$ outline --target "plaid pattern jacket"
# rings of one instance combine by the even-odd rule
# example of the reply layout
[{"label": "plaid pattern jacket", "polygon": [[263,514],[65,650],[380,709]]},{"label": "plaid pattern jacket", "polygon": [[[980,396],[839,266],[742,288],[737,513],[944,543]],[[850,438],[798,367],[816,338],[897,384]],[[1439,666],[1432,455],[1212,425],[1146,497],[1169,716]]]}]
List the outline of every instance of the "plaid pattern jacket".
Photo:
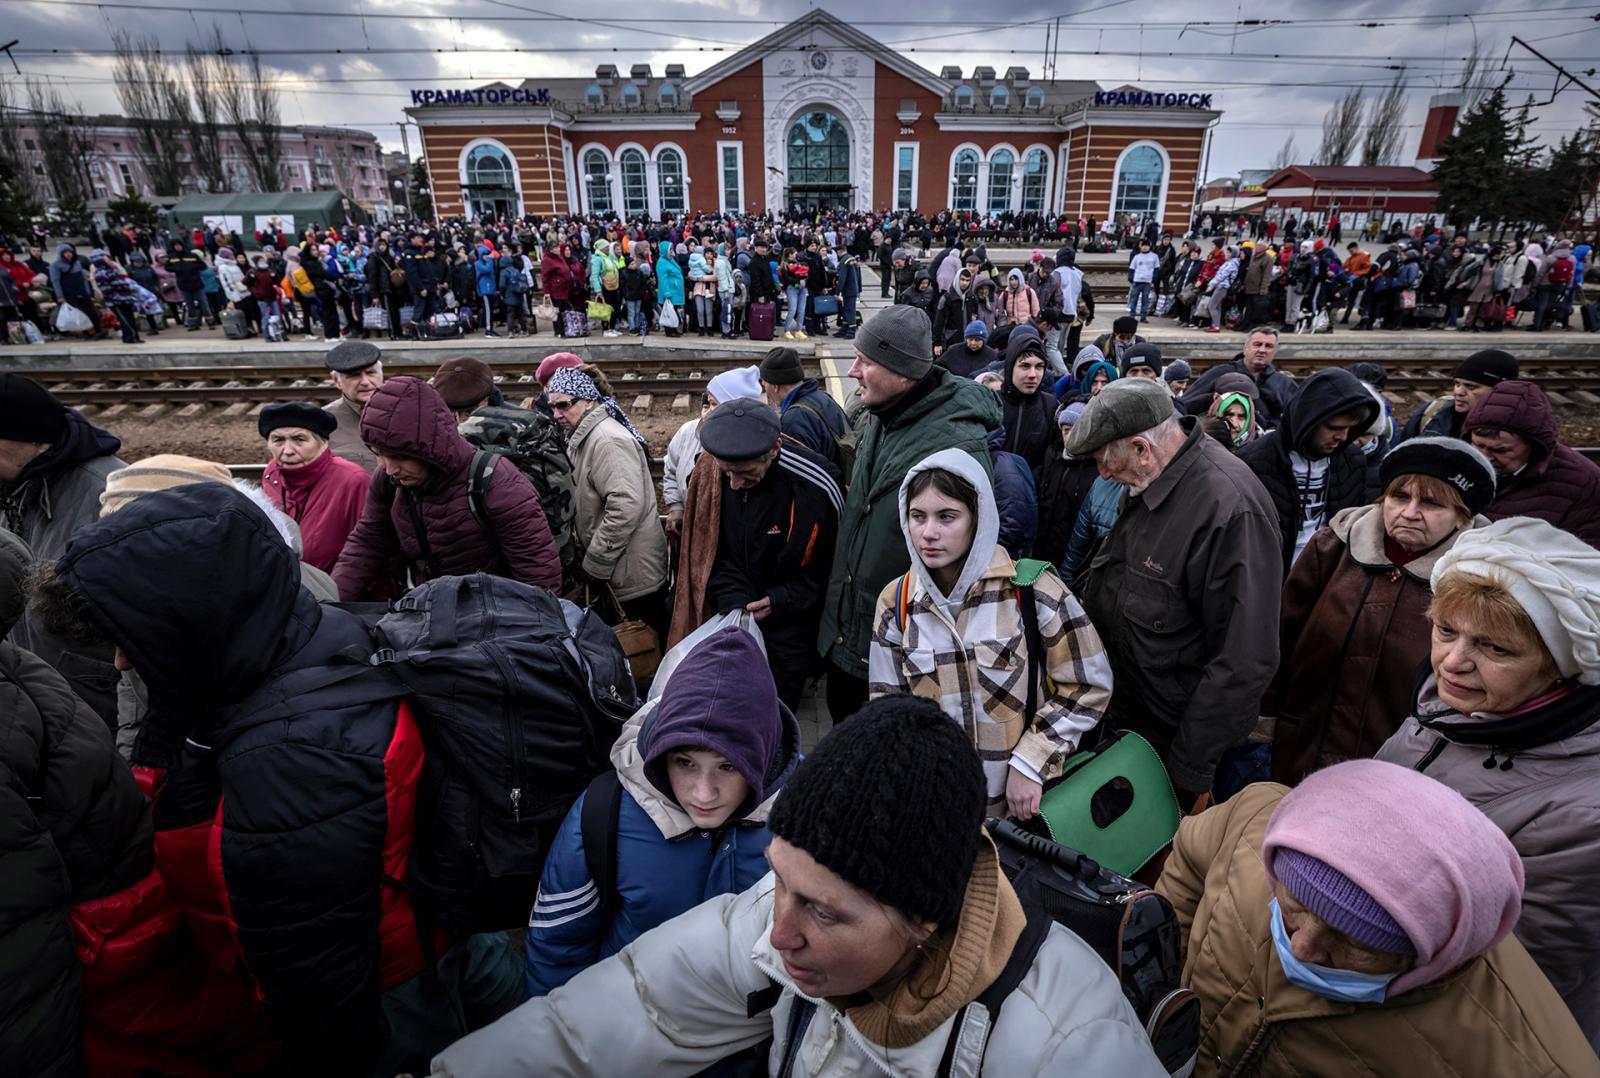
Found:
[{"label": "plaid pattern jacket", "polygon": [[1004,549],[997,546],[987,568],[963,601],[954,624],[913,577],[903,632],[897,607],[901,578],[892,579],[879,596],[869,659],[871,696],[904,691],[936,702],[969,734],[983,762],[991,800],[1003,799],[1008,766],[1042,783],[1060,774],[1063,759],[1077,747],[1080,737],[1100,723],[1111,699],[1112,670],[1099,636],[1077,599],[1054,573],[1042,574],[1034,588],[1039,629],[1046,653],[1041,672],[1048,674],[1051,684],[1037,689],[1034,722],[1025,722],[1028,660],[1025,628],[1012,579],[1016,568]]}]

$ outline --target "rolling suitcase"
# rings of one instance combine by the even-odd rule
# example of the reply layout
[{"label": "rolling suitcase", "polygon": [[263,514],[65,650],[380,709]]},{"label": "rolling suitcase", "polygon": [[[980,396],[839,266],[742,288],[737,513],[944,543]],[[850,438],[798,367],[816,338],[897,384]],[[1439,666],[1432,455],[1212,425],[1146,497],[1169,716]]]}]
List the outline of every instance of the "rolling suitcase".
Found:
[{"label": "rolling suitcase", "polygon": [[244,312],[237,309],[227,309],[222,312],[220,318],[225,337],[230,340],[241,340],[249,336],[249,325]]},{"label": "rolling suitcase", "polygon": [[559,326],[560,336],[564,338],[577,338],[588,337],[590,330],[590,321],[585,311],[579,310],[569,310],[561,312]]},{"label": "rolling suitcase", "polygon": [[749,336],[752,341],[770,341],[774,340],[775,308],[771,302],[756,302],[751,304],[748,309]]}]

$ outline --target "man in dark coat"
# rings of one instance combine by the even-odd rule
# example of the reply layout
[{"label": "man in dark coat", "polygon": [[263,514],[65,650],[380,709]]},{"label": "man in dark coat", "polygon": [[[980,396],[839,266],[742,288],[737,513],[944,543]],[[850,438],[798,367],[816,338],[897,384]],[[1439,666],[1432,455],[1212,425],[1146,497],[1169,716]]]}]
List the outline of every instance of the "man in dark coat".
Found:
[{"label": "man in dark coat", "polygon": [[1532,381],[1511,380],[1496,385],[1470,411],[1463,427],[1464,435],[1493,462],[1498,476],[1497,496],[1485,514],[1495,521],[1512,516],[1528,516],[1547,521],[1600,549],[1600,467],[1560,441],[1558,425],[1548,396]]},{"label": "man in dark coat", "polygon": [[1379,492],[1368,489],[1367,459],[1355,441],[1378,417],[1382,406],[1357,377],[1341,367],[1320,370],[1304,383],[1279,428],[1246,442],[1236,454],[1259,477],[1277,511],[1282,545],[1284,577],[1312,535],[1341,510],[1369,502]]},{"label": "man in dark coat", "polygon": [[[318,688],[304,677],[373,647],[368,629],[354,613],[315,601],[302,587],[294,553],[261,510],[228,485],[203,483],[145,495],[81,532],[35,586],[38,605],[88,623],[149,686],[151,708],[133,752],[135,761],[166,769],[152,806],[163,878],[180,882],[187,917],[220,930],[205,935],[211,964],[251,979],[296,1073],[357,1074],[423,1069],[440,1036],[410,1010],[404,1022],[385,1021],[385,992],[420,992],[432,959],[408,897],[385,880],[405,876],[424,756],[420,728],[387,679],[354,679]],[[430,1001],[444,1012],[461,1005],[456,1036],[509,1010],[521,997],[520,962],[501,936],[498,956],[481,936],[454,944],[436,936],[439,979],[460,994]]]},{"label": "man in dark coat", "polygon": [[[396,557],[402,559],[415,584],[439,576],[488,572],[557,591],[562,585],[560,556],[534,487],[509,458],[499,454],[483,454],[487,470],[479,477],[471,474],[479,452],[459,433],[454,413],[431,384],[404,376],[387,382],[372,396],[362,414],[361,434],[380,459],[361,518],[351,533],[332,575],[347,602],[364,598]],[[469,484],[479,484],[480,498],[469,493]]]},{"label": "man in dark coat", "polygon": [[1272,365],[1278,346],[1278,331],[1267,327],[1257,327],[1248,334],[1244,350],[1228,363],[1212,365],[1192,383],[1179,402],[1185,413],[1192,416],[1203,416],[1212,403],[1213,387],[1217,379],[1229,372],[1246,374],[1257,384],[1260,408],[1256,417],[1261,426],[1271,429],[1278,426],[1297,391],[1294,378]]},{"label": "man in dark coat", "polygon": [[806,377],[797,350],[788,346],[779,346],[769,350],[760,365],[760,380],[767,402],[779,415],[784,435],[827,460],[842,472],[843,465],[839,442],[849,432],[849,425],[843,411],[816,379]]},{"label": "man in dark coat", "polygon": [[187,329],[198,330],[202,315],[214,325],[219,324],[219,314],[211,310],[206,294],[202,273],[206,265],[204,259],[179,238],[170,242],[165,267],[174,275],[176,285],[183,298]]},{"label": "man in dark coat", "polygon": [[440,294],[442,280],[435,254],[425,248],[421,233],[413,233],[399,254],[400,267],[404,273],[406,286],[412,298],[413,306],[412,320],[418,323],[424,322],[432,315],[444,309]]},{"label": "man in dark coat", "polygon": [[[790,708],[796,707],[805,683],[820,667],[815,642],[843,501],[837,470],[822,456],[781,440],[778,415],[763,403],[747,398],[721,403],[702,423],[700,434],[703,451],[714,460],[720,485],[718,550],[706,587],[707,602],[717,613],[747,608],[760,624],[779,699]],[[695,482],[714,473],[697,470]]]},{"label": "man in dark coat", "polygon": [[[84,1009],[82,967],[68,907],[118,894],[147,876],[153,864],[151,810],[127,766],[118,755],[105,724],[49,665],[12,643],[0,641],[0,859],[5,897],[0,914],[0,1070],[17,1075],[70,1075],[82,1073]],[[30,560],[26,546],[12,534],[0,529],[0,634],[16,625],[24,607],[23,582]]]},{"label": "man in dark coat", "polygon": [[[125,464],[115,456],[122,444],[116,437],[86,421],[76,410],[65,407],[37,383],[20,374],[0,372],[0,526],[16,534],[40,561],[56,558],[63,551],[75,531],[98,518],[107,476]],[[9,640],[53,666],[108,724],[115,725],[117,676],[109,647],[88,647],[53,637],[30,612],[11,629]]]},{"label": "man in dark coat", "polygon": [[1519,378],[1519,366],[1514,356],[1500,349],[1486,349],[1470,355],[1454,369],[1451,394],[1436,399],[1415,412],[1406,423],[1396,442],[1418,436],[1463,437],[1463,425],[1473,406],[1484,398],[1495,385]]}]

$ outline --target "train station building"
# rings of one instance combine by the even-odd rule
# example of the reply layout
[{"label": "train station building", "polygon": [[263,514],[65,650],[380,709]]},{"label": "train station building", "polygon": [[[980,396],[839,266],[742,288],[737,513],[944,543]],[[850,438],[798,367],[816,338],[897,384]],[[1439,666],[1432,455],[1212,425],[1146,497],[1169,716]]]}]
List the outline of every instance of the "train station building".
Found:
[{"label": "train station building", "polygon": [[944,67],[936,74],[823,11],[815,10],[694,76],[675,63],[659,74],[646,65],[600,64],[591,78],[413,88],[407,113],[420,129],[436,212],[443,216],[614,212],[623,216],[725,211],[778,212],[790,207],[868,210],[1063,212],[1074,217],[1157,216],[1168,229],[1188,225],[1213,128],[1222,114],[1204,86],[1182,91],[1033,77],[1026,67]]}]

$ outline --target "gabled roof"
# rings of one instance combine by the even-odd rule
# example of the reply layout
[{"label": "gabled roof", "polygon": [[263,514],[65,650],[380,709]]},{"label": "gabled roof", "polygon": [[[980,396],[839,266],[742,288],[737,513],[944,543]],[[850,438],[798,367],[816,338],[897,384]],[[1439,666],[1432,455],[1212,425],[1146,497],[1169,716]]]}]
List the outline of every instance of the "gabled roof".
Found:
[{"label": "gabled roof", "polygon": [[1279,170],[1264,181],[1263,186],[1269,188],[1295,178],[1315,184],[1417,184],[1432,185],[1433,179],[1429,172],[1410,166],[1343,166],[1291,165]]},{"label": "gabled roof", "polygon": [[795,21],[762,38],[686,82],[685,89],[694,94],[780,49],[798,44],[805,44],[808,35],[819,29],[826,29],[828,33],[874,57],[877,61],[926,89],[941,96],[950,90],[949,84],[917,64],[823,10],[813,9]]}]

